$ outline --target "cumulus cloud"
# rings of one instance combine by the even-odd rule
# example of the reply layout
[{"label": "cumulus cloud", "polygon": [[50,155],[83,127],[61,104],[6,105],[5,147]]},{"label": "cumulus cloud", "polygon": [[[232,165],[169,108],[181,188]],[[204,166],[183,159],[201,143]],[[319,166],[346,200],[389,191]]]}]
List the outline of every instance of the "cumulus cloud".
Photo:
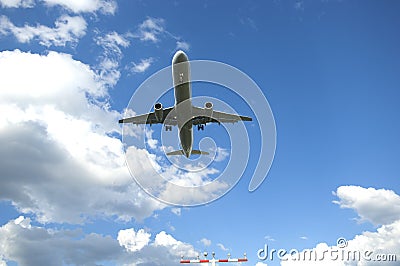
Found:
[{"label": "cumulus cloud", "polygon": [[32,226],[29,218],[20,217],[14,221],[11,221],[0,227],[0,257],[7,261],[16,261],[20,266],[53,265],[71,264],[76,265],[93,265],[97,262],[114,259],[123,256],[124,250],[119,246],[117,241],[108,236],[103,236],[98,234],[94,234],[83,235],[81,230],[63,230],[47,229],[43,227]]},{"label": "cumulus cloud", "polygon": [[163,231],[156,235],[154,242],[154,246],[157,247],[166,247],[172,255],[178,256],[185,255],[189,257],[194,257],[198,255],[198,252],[194,249],[192,245],[177,240],[169,234],[168,234],[164,231]]},{"label": "cumulus cloud", "polygon": [[141,229],[137,232],[135,232],[133,228],[129,228],[131,229],[120,230],[118,234],[117,240],[121,246],[125,247],[125,249],[132,252],[141,250],[141,249],[149,243],[151,234],[148,233]]},{"label": "cumulus cloud", "polygon": [[54,222],[82,223],[90,216],[104,215],[127,221],[133,218],[140,220],[151,215],[154,210],[166,207],[145,194],[133,181],[127,169],[121,141],[111,135],[119,132],[118,119],[122,116],[117,112],[109,109],[107,91],[98,75],[86,65],[73,59],[70,55],[51,52],[45,56],[17,51],[0,52],[0,70],[2,74],[0,96],[0,138],[1,142],[0,153],[3,158],[0,162],[0,200],[9,200],[21,213],[33,213],[41,223]]},{"label": "cumulus cloud", "polygon": [[162,156],[158,156],[155,154],[151,154],[145,149],[141,149],[133,145],[128,147],[126,151],[126,162],[137,181],[153,195],[164,202],[176,203],[185,206],[202,202],[207,202],[217,197],[216,195],[221,195],[221,191],[226,191],[229,184],[224,181],[216,180],[212,180],[211,177],[220,172],[215,168],[208,167],[198,171],[183,170],[173,165],[166,163],[162,160]]},{"label": "cumulus cloud", "polygon": [[100,11],[105,14],[114,14],[117,8],[117,3],[113,0],[42,0],[49,6],[54,6],[59,5],[75,13],[94,12]]},{"label": "cumulus cloud", "polygon": [[66,46],[67,43],[74,45],[78,42],[78,40],[86,34],[87,24],[83,18],[79,16],[72,16],[62,15],[55,23],[55,27],[51,28],[43,25],[35,25],[37,26],[26,25],[19,27],[15,25],[5,16],[0,16],[0,35],[7,35],[11,34],[15,36],[18,41],[22,43],[28,43],[33,40],[37,39],[41,45],[48,47],[53,46]]},{"label": "cumulus cloud", "polygon": [[[304,250],[292,257],[288,255],[285,257],[286,261],[282,261],[281,265],[285,266],[298,265],[350,265],[365,266],[382,265],[383,261],[377,261],[379,255],[394,255],[398,259],[400,256],[400,218],[397,210],[397,215],[392,211],[398,208],[399,195],[390,190],[370,188],[365,188],[357,186],[342,186],[337,189],[335,195],[340,199],[334,202],[338,204],[342,207],[354,209],[363,220],[367,220],[377,224],[383,224],[374,232],[364,232],[347,241],[347,246],[343,248],[335,246],[330,246],[324,242],[317,244],[314,248]],[[335,260],[329,255],[331,250],[338,250],[337,254],[340,258]],[[398,265],[397,261],[386,261],[384,265]],[[365,259],[363,257],[364,252],[372,252]],[[311,255],[311,261],[298,258],[310,258]],[[344,259],[341,257],[344,251]],[[351,257],[347,257],[350,251]],[[292,259],[297,258],[297,260]]]},{"label": "cumulus cloud", "polygon": [[30,8],[34,6],[35,5],[34,0],[0,0],[0,6],[6,8],[20,8],[18,7],[25,8]]},{"label": "cumulus cloud", "polygon": [[156,235],[153,241],[150,241],[147,245],[143,246],[140,250],[134,251],[126,249],[133,259],[133,265],[153,266],[162,265],[169,266],[176,265],[179,261],[181,256],[183,255],[187,257],[196,257],[199,253],[192,245],[183,242],[176,239],[171,235],[166,233],[165,231],[162,231]]},{"label": "cumulus cloud", "polygon": [[400,196],[390,190],[370,188],[365,188],[357,186],[340,186],[334,194],[340,199],[334,202],[342,208],[347,208],[354,209],[359,216],[360,221],[369,221],[374,224],[388,224],[398,220],[400,220]]},{"label": "cumulus cloud", "polygon": [[81,229],[68,230],[48,229],[44,227],[32,225],[30,219],[22,216],[10,221],[6,224],[0,227],[0,265],[6,265],[5,261],[14,261],[23,266],[27,265],[31,266],[48,265],[98,265],[106,262],[110,262],[120,265],[161,265],[166,266],[175,265],[180,258],[181,254],[192,256],[199,254],[191,245],[180,241],[163,231],[157,234],[153,241],[150,239],[150,235],[142,229],[136,231],[132,228],[119,231],[117,240],[111,237],[93,233],[89,234],[84,234]]},{"label": "cumulus cloud", "polygon": [[138,63],[132,63],[131,71],[135,73],[142,73],[146,71],[151,65],[153,63],[154,59],[150,57],[151,58],[141,59],[142,60]]},{"label": "cumulus cloud", "polygon": [[206,238],[202,238],[200,241],[203,245],[207,247],[211,245],[212,242],[210,242],[212,241]]},{"label": "cumulus cloud", "polygon": [[[1,182],[0,193],[0,200],[9,200],[21,213],[33,213],[40,223],[82,223],[94,216],[114,217],[119,220],[128,221],[132,219],[141,220],[152,215],[154,211],[165,208],[167,206],[147,195],[133,180],[126,165],[126,159],[134,173],[148,183],[142,184],[157,191],[157,196],[169,202],[181,202],[189,204],[193,202],[206,201],[227,188],[228,184],[216,181],[204,188],[195,188],[211,182],[210,176],[218,173],[218,169],[210,168],[196,172],[183,172],[172,165],[166,165],[159,161],[157,156],[144,149],[131,146],[127,149],[125,158],[122,140],[112,137],[120,132],[118,120],[122,115],[110,108],[108,90],[100,76],[87,65],[73,59],[70,55],[53,52],[43,55],[22,52],[16,50],[0,52],[0,72],[4,76],[0,81],[0,113],[0,141],[5,144],[0,146],[0,175]],[[180,193],[188,187],[194,189],[194,193]],[[165,179],[160,182],[154,177],[161,173]],[[180,186],[177,192],[176,185]]]}]

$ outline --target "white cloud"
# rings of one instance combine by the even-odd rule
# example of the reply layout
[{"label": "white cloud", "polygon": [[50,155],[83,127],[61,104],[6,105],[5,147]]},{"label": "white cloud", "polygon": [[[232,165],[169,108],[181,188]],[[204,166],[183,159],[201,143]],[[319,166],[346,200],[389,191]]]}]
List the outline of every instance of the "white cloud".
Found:
[{"label": "white cloud", "polygon": [[107,54],[114,54],[121,57],[122,53],[120,47],[125,47],[123,48],[129,47],[130,43],[128,39],[124,36],[114,31],[108,33],[103,36],[97,36],[95,40],[98,45],[102,46]]},{"label": "white cloud", "polygon": [[218,162],[224,161],[227,157],[229,157],[230,154],[227,149],[221,148],[222,147],[217,147],[216,156],[215,161]]},{"label": "white cloud", "polygon": [[[155,188],[154,191],[160,191],[157,195],[158,197],[167,202],[178,202],[183,205],[188,205],[200,202],[207,202],[216,197],[215,195],[220,195],[222,190],[223,192],[230,185],[221,181],[211,180],[210,176],[220,172],[214,168],[207,168],[197,172],[183,172],[174,166],[162,165],[162,171],[160,172],[164,179],[168,181],[157,184],[158,188]],[[152,179],[149,175],[149,182],[152,182]],[[128,160],[130,164],[131,160],[128,156]],[[130,166],[132,170],[133,165]]]},{"label": "white cloud", "polygon": [[[378,228],[376,232],[364,232],[360,235],[355,236],[353,240],[348,241],[348,249],[351,250],[357,249],[358,250],[364,250],[373,251],[375,255],[378,254],[395,254],[398,261],[400,257],[400,219],[392,224],[384,225]],[[372,262],[363,262],[357,265],[382,265],[382,262]],[[385,265],[398,265],[398,262],[394,262],[392,263],[386,262]]]},{"label": "white cloud", "polygon": [[[75,13],[84,13],[88,12],[93,13],[98,11],[104,14],[109,14],[114,15],[117,9],[117,2],[114,0],[40,0],[48,6],[61,6],[66,9]],[[0,0],[0,6],[6,8],[31,8],[35,6],[35,0]]]},{"label": "white cloud", "polygon": [[143,229],[138,230],[138,232],[135,232],[133,228],[129,228],[131,229],[121,230],[119,231],[117,239],[120,245],[124,247],[125,247],[125,249],[132,252],[141,250],[144,246],[148,245],[151,235],[143,230]]},{"label": "white cloud", "polygon": [[270,242],[276,241],[274,238],[268,235],[263,238],[267,241],[272,241]]},{"label": "white cloud", "polygon": [[300,239],[304,240],[308,240],[308,237],[306,236],[301,236]]},{"label": "white cloud", "polygon": [[158,140],[153,138],[152,133],[153,135],[153,130],[149,129],[145,129],[146,142],[149,148],[153,150],[157,149]]},{"label": "white cloud", "polygon": [[0,6],[6,8],[20,8],[18,7],[25,8],[30,8],[34,6],[35,5],[34,0],[0,0]]},{"label": "white cloud", "polygon": [[198,253],[192,245],[183,242],[176,239],[171,235],[166,233],[165,231],[162,231],[156,235],[153,241],[149,241],[149,243],[141,248],[140,250],[136,251],[127,250],[130,256],[131,260],[132,265],[156,265],[169,266],[176,265],[180,259],[181,255],[189,257],[195,257]]},{"label": "white cloud", "polygon": [[175,215],[180,216],[181,214],[181,208],[171,208],[171,210]]},{"label": "white cloud", "polygon": [[[340,186],[335,194],[340,198],[335,203],[339,204],[341,207],[354,209],[363,220],[367,220],[376,223],[385,224],[377,228],[376,232],[364,232],[347,241],[347,247],[342,249],[338,247],[332,247],[325,243],[318,243],[316,247],[311,249],[313,258],[317,255],[317,261],[300,260],[294,261],[287,255],[287,261],[282,261],[281,265],[285,266],[298,265],[352,265],[363,266],[382,265],[382,262],[375,261],[377,254],[395,254],[397,259],[400,258],[400,217],[393,214],[393,210],[387,206],[391,205],[396,211],[399,196],[390,190],[370,188],[368,189],[356,186]],[[352,256],[359,251],[363,254],[367,251],[372,253],[370,256],[371,260],[366,260],[362,258],[362,254],[360,260],[353,261],[351,257],[349,262],[345,256],[345,260],[338,259],[333,261],[328,253],[332,249],[339,250],[337,254],[341,255],[343,249],[345,254],[350,251]],[[310,250],[304,250],[299,253],[302,259],[305,254],[308,259],[311,253]],[[398,262],[387,262],[386,260],[385,265],[398,265]],[[325,250],[329,251],[323,256]],[[378,214],[383,216],[379,218]]]},{"label": "white cloud", "polygon": [[220,249],[224,251],[228,251],[229,249],[224,246],[223,244],[219,243],[217,245]]},{"label": "white cloud", "polygon": [[200,241],[203,245],[207,247],[211,245],[212,242],[210,242],[212,241],[206,238],[202,238]]},{"label": "white cloud", "polygon": [[176,44],[176,50],[182,50],[189,51],[190,47],[189,43],[182,41],[177,41]]},{"label": "white cloud", "polygon": [[191,245],[180,241],[163,231],[157,234],[154,240],[150,240],[150,234],[146,233],[140,228],[136,233],[134,229],[119,230],[118,239],[93,233],[89,234],[84,234],[81,229],[68,230],[48,229],[44,227],[32,225],[29,218],[20,217],[0,227],[0,265],[6,265],[6,261],[16,261],[20,266],[59,265],[97,265],[109,262],[118,265],[139,265],[170,266],[175,265],[180,258],[181,254],[193,257],[199,253]]},{"label": "white cloud", "polygon": [[161,246],[166,247],[172,255],[179,256],[184,255],[189,257],[193,257],[197,256],[198,252],[195,251],[192,245],[177,240],[170,235],[163,231],[156,235],[154,242],[154,247]]},{"label": "white cloud", "polygon": [[124,255],[124,250],[119,246],[117,241],[108,236],[102,236],[98,234],[93,234],[83,235],[80,230],[63,230],[47,229],[43,227],[32,226],[28,218],[20,217],[15,221],[11,221],[0,227],[0,257],[7,261],[9,260],[16,261],[20,266],[55,265],[71,264],[76,265],[95,265],[96,262],[100,262],[106,260],[114,260]]},{"label": "white cloud", "polygon": [[119,69],[120,62],[123,56],[122,48],[126,48],[130,46],[130,41],[124,36],[114,31],[103,35],[97,32],[98,35],[95,39],[96,44],[103,48],[103,53],[100,57],[100,63],[98,67],[99,69],[98,71],[101,79],[111,86],[115,85],[119,79],[121,75]]},{"label": "white cloud", "polygon": [[62,15],[55,23],[55,27],[51,28],[43,25],[38,25],[34,26],[26,25],[22,27],[15,26],[6,16],[0,16],[0,34],[5,35],[11,34],[15,36],[20,43],[28,43],[35,39],[37,39],[41,45],[48,47],[52,46],[66,46],[67,43],[74,45],[78,42],[79,38],[83,37],[86,33],[87,23],[82,17],[78,16],[70,17],[72,16]]},{"label": "white cloud", "polygon": [[0,121],[0,154],[3,159],[0,162],[0,200],[9,200],[21,213],[33,213],[41,223],[54,222],[82,223],[90,216],[108,216],[127,221],[133,218],[139,220],[152,215],[154,210],[161,209],[165,206],[147,195],[134,183],[125,164],[125,158],[120,140],[109,135],[120,131],[117,121],[122,115],[109,109],[107,100],[108,92],[99,76],[86,65],[73,59],[70,55],[51,52],[45,56],[17,51],[5,51],[0,53],[0,72],[3,76],[0,80],[0,110],[2,114]]},{"label": "white cloud", "polygon": [[165,20],[162,18],[147,17],[143,22],[138,25],[138,30],[134,33],[128,35],[131,37],[136,38],[142,41],[147,42],[158,43],[162,37],[174,40],[176,44],[175,50],[181,50],[190,51],[190,45],[187,41],[183,41],[181,37],[174,34],[167,30]]},{"label": "white cloud", "polygon": [[138,63],[132,63],[131,71],[135,73],[142,73],[144,72],[150,67],[154,60],[153,58],[149,58],[145,59],[140,59],[142,60]]},{"label": "white cloud", "polygon": [[[134,146],[129,147],[125,156],[121,140],[111,136],[119,133],[120,129],[117,120],[123,116],[109,107],[107,87],[101,77],[87,65],[73,59],[70,55],[53,52],[43,55],[22,52],[16,50],[0,52],[0,72],[4,76],[0,81],[0,110],[2,114],[0,121],[0,155],[2,159],[0,163],[0,200],[9,200],[21,213],[32,213],[40,223],[84,223],[89,217],[96,216],[114,217],[119,220],[128,221],[132,219],[141,220],[152,215],[155,210],[163,209],[167,206],[147,195],[133,180],[125,164],[126,160],[130,163],[131,168],[153,188],[162,199],[171,202],[182,202],[188,204],[193,202],[206,201],[229,185],[215,180],[210,186],[198,189],[191,193],[182,194],[171,184],[179,184],[184,191],[188,187],[201,186],[211,181],[210,176],[218,173],[218,169],[208,168],[203,171],[185,173],[171,165],[160,164],[155,155]],[[160,171],[166,179],[162,182],[154,182],[154,175]]]},{"label": "white cloud", "polygon": [[19,225],[23,228],[27,228],[30,229],[31,227],[31,223],[30,225],[31,221],[30,218],[25,218],[24,216],[20,216],[13,222],[17,225]]},{"label": "white cloud", "polygon": [[73,12],[78,13],[91,12],[95,12],[99,11],[105,14],[114,14],[117,8],[117,3],[113,0],[43,0],[46,4],[50,6],[54,6],[59,5]]},{"label": "white cloud", "polygon": [[400,196],[390,190],[370,188],[365,188],[357,186],[340,186],[335,193],[339,200],[333,202],[337,204],[342,208],[350,208],[356,211],[361,221],[369,221],[376,225],[377,224],[388,224],[398,220],[400,220]]},{"label": "white cloud", "polygon": [[139,29],[137,35],[136,35],[140,40],[145,41],[158,42],[159,40],[159,36],[165,32],[165,28],[164,26],[165,22],[164,19],[160,18],[155,18],[149,17],[139,25]]}]

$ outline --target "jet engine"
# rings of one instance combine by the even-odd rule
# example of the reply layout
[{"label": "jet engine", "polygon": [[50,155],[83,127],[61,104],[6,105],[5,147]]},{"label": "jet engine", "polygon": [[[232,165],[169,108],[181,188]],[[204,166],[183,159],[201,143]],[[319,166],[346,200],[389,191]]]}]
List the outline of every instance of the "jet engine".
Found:
[{"label": "jet engine", "polygon": [[211,102],[206,102],[204,106],[205,114],[205,116],[210,118],[212,117],[213,109],[213,103]]},{"label": "jet engine", "polygon": [[163,118],[163,107],[161,103],[156,103],[154,106],[156,120],[159,122],[162,122]]}]

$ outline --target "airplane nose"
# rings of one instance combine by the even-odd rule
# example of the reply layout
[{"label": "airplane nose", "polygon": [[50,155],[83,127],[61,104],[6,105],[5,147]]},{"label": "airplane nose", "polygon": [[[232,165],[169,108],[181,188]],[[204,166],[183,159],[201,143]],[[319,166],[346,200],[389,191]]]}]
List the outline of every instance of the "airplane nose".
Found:
[{"label": "airplane nose", "polygon": [[187,158],[189,158],[190,154],[190,151],[186,150],[184,150],[184,153]]},{"label": "airplane nose", "polygon": [[187,56],[183,51],[180,50],[176,52],[173,58],[173,62],[171,63],[175,64],[184,62],[188,61],[188,57]]}]

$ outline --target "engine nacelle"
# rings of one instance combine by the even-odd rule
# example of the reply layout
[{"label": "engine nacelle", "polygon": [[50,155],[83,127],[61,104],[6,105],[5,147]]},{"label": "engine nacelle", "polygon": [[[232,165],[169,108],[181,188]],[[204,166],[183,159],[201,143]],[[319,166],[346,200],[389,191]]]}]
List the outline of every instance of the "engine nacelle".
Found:
[{"label": "engine nacelle", "polygon": [[213,103],[211,102],[206,102],[204,106],[205,116],[210,118],[212,117],[213,109]]},{"label": "engine nacelle", "polygon": [[154,106],[154,110],[156,119],[158,122],[162,122],[163,118],[163,107],[161,103],[156,103]]}]

